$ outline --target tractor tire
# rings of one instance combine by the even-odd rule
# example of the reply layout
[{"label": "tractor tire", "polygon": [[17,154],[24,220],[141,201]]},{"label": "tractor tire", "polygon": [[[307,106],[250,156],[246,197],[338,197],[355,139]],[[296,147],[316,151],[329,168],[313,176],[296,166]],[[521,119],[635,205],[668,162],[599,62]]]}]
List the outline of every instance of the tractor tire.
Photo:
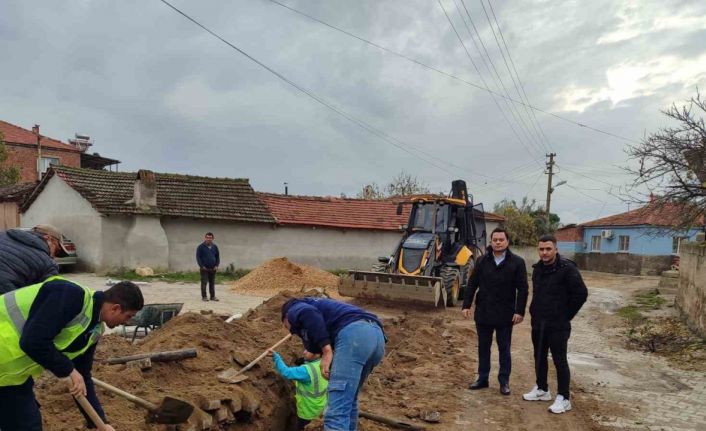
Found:
[{"label": "tractor tire", "polygon": [[389,272],[389,265],[384,263],[379,262],[372,265],[371,271],[374,272],[386,273]]},{"label": "tractor tire", "polygon": [[464,299],[466,293],[468,289],[468,285],[470,280],[470,277],[475,267],[475,259],[471,258],[460,270],[461,282],[460,290],[459,299]]},{"label": "tractor tire", "polygon": [[457,305],[461,286],[461,271],[456,267],[443,266],[440,271],[440,276],[442,279],[442,287],[446,290],[447,296],[446,307],[454,307]]}]

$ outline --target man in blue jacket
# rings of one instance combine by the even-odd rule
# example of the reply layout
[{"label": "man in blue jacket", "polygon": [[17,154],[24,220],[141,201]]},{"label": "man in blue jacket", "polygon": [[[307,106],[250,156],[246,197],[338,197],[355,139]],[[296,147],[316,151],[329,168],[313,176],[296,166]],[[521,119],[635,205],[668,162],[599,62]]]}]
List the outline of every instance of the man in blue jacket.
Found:
[{"label": "man in blue jacket", "polygon": [[382,323],[377,316],[358,307],[346,303],[328,299],[307,297],[288,300],[282,307],[281,317],[284,326],[293,334],[301,338],[307,351],[322,354],[320,365],[322,375],[329,380],[328,391],[328,406],[324,415],[324,431],[353,431],[357,430],[358,414],[358,393],[370,373],[382,360],[385,350],[385,340]]},{"label": "man in blue jacket", "polygon": [[[103,324],[111,328],[125,323],[143,307],[143,297],[138,287],[130,282],[121,282],[102,292],[94,292],[60,277],[51,277],[45,282],[21,288],[0,296],[0,382],[0,428],[4,431],[42,431],[42,423],[40,411],[33,392],[33,381],[45,368],[60,378],[69,378],[72,395],[84,395],[105,422],[105,415],[97,398],[91,378],[91,371],[96,345],[103,330]],[[88,416],[83,413],[89,426],[94,425]],[[114,430],[109,425],[106,430]]]},{"label": "man in blue jacket", "polygon": [[205,234],[204,242],[197,247],[196,256],[197,263],[200,269],[201,285],[201,295],[203,301],[208,301],[206,294],[206,285],[208,282],[210,297],[210,301],[219,301],[215,295],[215,277],[220,261],[220,257],[218,247],[213,243],[214,237],[213,233],[209,232]]},{"label": "man in blue jacket", "polygon": [[58,267],[53,258],[61,249],[61,233],[54,227],[50,225],[39,225],[31,230],[11,229],[0,233],[0,289],[0,295],[19,288],[43,281],[49,277],[58,274]]}]

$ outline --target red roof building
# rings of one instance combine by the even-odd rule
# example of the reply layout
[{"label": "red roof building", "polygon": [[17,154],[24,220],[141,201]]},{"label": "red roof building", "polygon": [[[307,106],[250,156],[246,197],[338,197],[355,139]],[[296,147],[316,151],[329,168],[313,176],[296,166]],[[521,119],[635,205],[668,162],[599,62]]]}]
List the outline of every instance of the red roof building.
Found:
[{"label": "red roof building", "polygon": [[75,146],[39,134],[39,126],[34,126],[32,130],[28,130],[10,123],[0,120],[0,131],[8,157],[4,164],[6,166],[16,166],[20,171],[20,182],[34,182],[39,181],[50,165],[59,165],[79,168],[81,164],[81,151]]}]

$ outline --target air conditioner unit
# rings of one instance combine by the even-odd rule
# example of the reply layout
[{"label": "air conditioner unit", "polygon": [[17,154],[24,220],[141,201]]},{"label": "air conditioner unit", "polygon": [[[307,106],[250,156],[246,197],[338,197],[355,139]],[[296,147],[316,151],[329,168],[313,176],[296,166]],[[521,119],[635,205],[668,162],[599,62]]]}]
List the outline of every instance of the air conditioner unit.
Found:
[{"label": "air conditioner unit", "polygon": [[601,233],[601,237],[605,239],[612,239],[613,237],[613,231],[611,230],[602,230]]}]

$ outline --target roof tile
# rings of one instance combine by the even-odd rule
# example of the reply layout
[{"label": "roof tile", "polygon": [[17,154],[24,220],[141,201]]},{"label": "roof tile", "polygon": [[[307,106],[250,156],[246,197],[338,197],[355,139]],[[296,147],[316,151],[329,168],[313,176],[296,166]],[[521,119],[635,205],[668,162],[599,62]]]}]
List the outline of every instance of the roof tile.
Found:
[{"label": "roof tile", "polygon": [[[31,131],[7,122],[0,120],[0,131],[3,136],[3,141],[10,143],[14,143],[37,146],[37,139],[35,134]],[[73,145],[67,144],[55,139],[40,135],[40,140],[42,147],[65,150],[77,153],[81,151]]]}]

